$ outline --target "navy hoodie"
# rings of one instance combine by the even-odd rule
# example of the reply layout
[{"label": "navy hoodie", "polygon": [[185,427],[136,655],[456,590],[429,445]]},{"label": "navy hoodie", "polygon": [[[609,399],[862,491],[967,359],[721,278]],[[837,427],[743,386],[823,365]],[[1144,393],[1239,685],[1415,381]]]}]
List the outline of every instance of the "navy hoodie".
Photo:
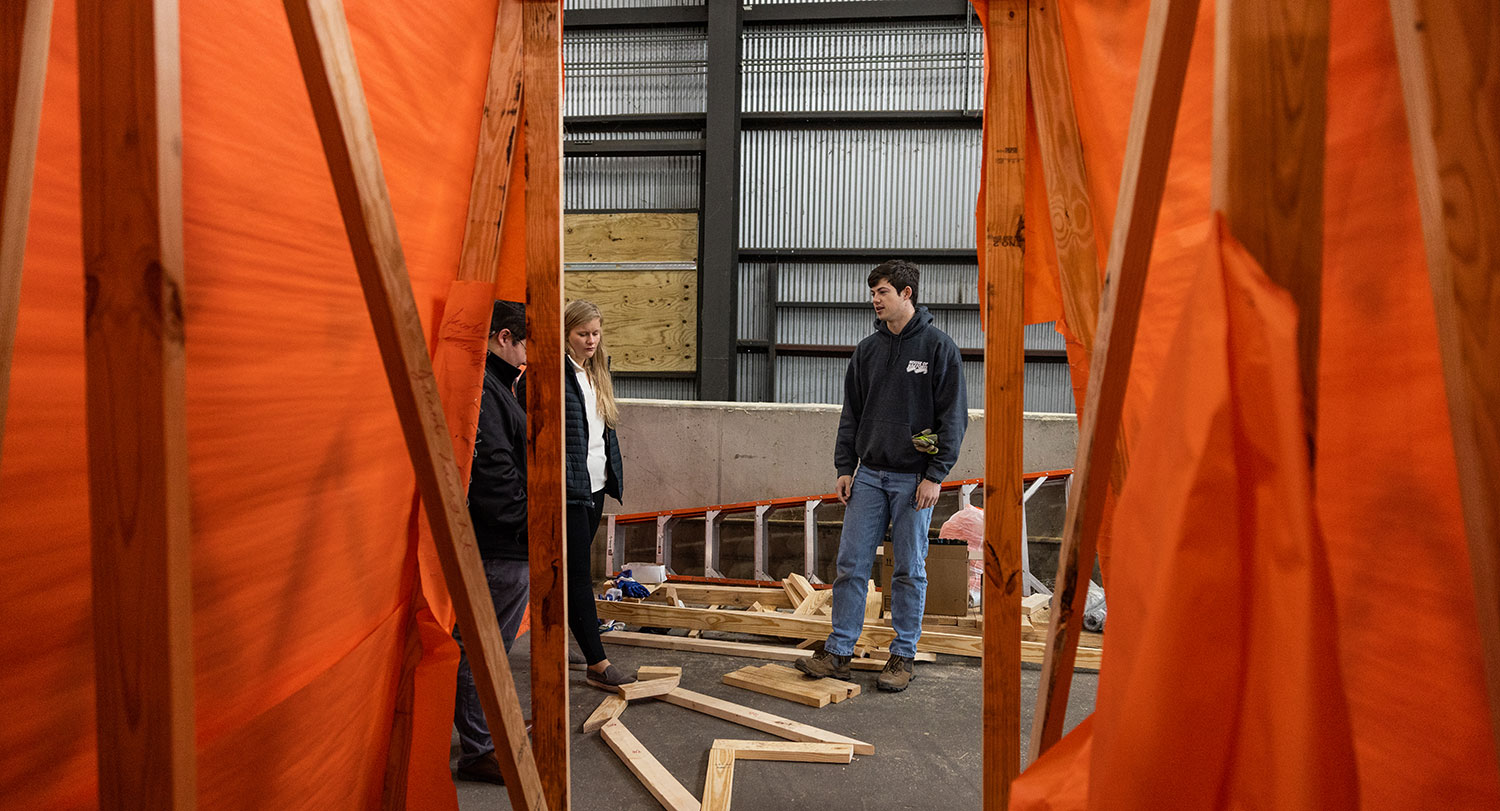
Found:
[{"label": "navy hoodie", "polygon": [[[844,401],[835,448],[835,466],[840,476],[853,474],[857,465],[888,472],[916,473],[933,482],[942,482],[955,463],[967,425],[967,404],[960,352],[952,339],[933,324],[933,315],[921,306],[899,334],[892,333],[885,323],[876,320],[876,332],[859,343],[846,371]],[[938,437],[939,453],[930,455],[915,450],[911,437],[929,427]]]}]

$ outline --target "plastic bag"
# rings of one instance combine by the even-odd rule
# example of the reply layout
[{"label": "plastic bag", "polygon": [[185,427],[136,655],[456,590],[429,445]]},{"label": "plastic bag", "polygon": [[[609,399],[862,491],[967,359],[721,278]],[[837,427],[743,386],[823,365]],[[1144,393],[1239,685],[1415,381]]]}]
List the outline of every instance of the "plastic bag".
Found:
[{"label": "plastic bag", "polygon": [[979,605],[983,571],[982,551],[984,532],[984,510],[967,505],[949,518],[939,529],[939,538],[964,540],[971,554],[968,563],[968,579],[969,605],[973,607]]},{"label": "plastic bag", "polygon": [[1084,630],[1096,633],[1103,633],[1107,615],[1107,608],[1104,589],[1090,579],[1082,623]]}]

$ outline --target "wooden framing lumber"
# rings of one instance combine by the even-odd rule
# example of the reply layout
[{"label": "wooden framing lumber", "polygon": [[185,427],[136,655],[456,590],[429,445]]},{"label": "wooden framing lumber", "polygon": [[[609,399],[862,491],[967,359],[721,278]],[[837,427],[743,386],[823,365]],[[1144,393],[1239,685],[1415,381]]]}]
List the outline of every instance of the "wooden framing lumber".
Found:
[{"label": "wooden framing lumber", "polygon": [[532,668],[533,742],[539,760],[551,766],[543,778],[549,806],[568,809],[570,785],[566,600],[566,550],[563,413],[564,382],[562,228],[561,5],[553,0],[525,0],[522,8],[523,108],[526,136],[526,290],[528,310],[528,518]]},{"label": "wooden framing lumber", "polygon": [[1198,0],[1153,0],[1149,13],[1107,263],[1105,284],[1078,448],[1059,558],[1059,566],[1031,734],[1030,757],[1033,762],[1061,736],[1089,582],[1104,516],[1104,503],[1123,417],[1123,404],[1147,273],[1199,5]]},{"label": "wooden framing lumber", "polygon": [[[600,618],[622,621],[640,626],[726,631],[805,639],[823,639],[832,631],[829,618],[778,613],[689,608],[618,601],[596,600]],[[970,634],[924,632],[918,643],[918,650],[969,656],[982,656],[983,640]],[[895,631],[889,627],[866,626],[858,643],[865,646],[888,645],[895,637]],[[1018,614],[1014,624],[1019,634],[1019,618]]]},{"label": "wooden framing lumber", "polygon": [[52,0],[27,0],[8,3],[0,12],[0,448],[3,444],[11,366],[19,309],[19,301],[50,33]]},{"label": "wooden framing lumber", "polygon": [[[792,661],[812,657],[813,650],[782,646],[709,639],[682,637],[659,634],[622,631],[611,631],[600,636],[605,643],[673,650],[782,661]],[[882,670],[887,657],[873,658],[855,658],[851,660],[851,668],[861,670]],[[931,661],[935,658],[931,653],[918,651],[917,661]],[[821,640],[809,640],[815,643]]]},{"label": "wooden framing lumber", "polygon": [[517,694],[491,604],[440,399],[435,385],[420,317],[416,309],[343,10],[338,0],[283,0],[287,16],[377,340],[457,617],[513,807],[530,809],[545,808],[540,777],[526,737]]},{"label": "wooden framing lumber", "polygon": [[773,664],[760,666],[748,666],[724,675],[723,683],[817,707],[821,707],[859,695],[860,689],[859,685],[849,682],[830,678],[808,679],[799,671]]},{"label": "wooden framing lumber", "polygon": [[[104,808],[194,808],[196,794],[190,549],[191,541],[185,401],[180,67],[177,4],[172,0],[79,0],[77,14],[80,118],[83,264],[88,297],[85,316],[89,497],[99,807]],[[28,19],[23,39],[42,35],[45,24]],[[7,178],[6,217],[21,213],[12,204]],[[41,65],[28,64],[27,73],[39,83]],[[24,58],[40,59],[33,41]],[[26,16],[46,10],[33,3]]]},{"label": "wooden framing lumber", "polygon": [[820,763],[848,763],[852,761],[853,747],[846,743],[831,743],[717,739],[713,743],[713,748],[721,748],[733,751],[737,760]]},{"label": "wooden framing lumber", "polygon": [[1223,213],[1229,231],[1261,265],[1269,278],[1290,292],[1298,308],[1298,352],[1303,394],[1304,426],[1311,448],[1316,413],[1318,338],[1320,326],[1323,243],[1323,193],[1330,0],[1220,0],[1216,5],[1213,192],[1213,208]]},{"label": "wooden framing lumber", "polygon": [[700,811],[700,803],[629,731],[618,719],[614,719],[600,727],[601,736],[622,761],[664,808],[670,811]]},{"label": "wooden framing lumber", "polygon": [[608,695],[588,717],[582,725],[582,732],[591,733],[598,730],[611,721],[618,717],[628,707],[628,700],[619,695]]},{"label": "wooden framing lumber", "polygon": [[678,666],[642,666],[637,669],[637,678],[641,680],[646,680],[668,678],[672,678],[681,679],[682,668]]},{"label": "wooden framing lumber", "polygon": [[459,260],[458,279],[493,282],[497,279],[502,228],[522,107],[522,56],[519,44],[521,29],[521,7],[513,2],[501,2],[498,7],[469,203]]},{"label": "wooden framing lumber", "polygon": [[865,755],[874,754],[874,745],[825,730],[683,688],[678,688],[663,696],[660,700],[790,740],[799,741],[849,744],[854,753]]},{"label": "wooden framing lumber", "polygon": [[[795,608],[796,604],[789,599],[784,588],[767,588],[711,585],[673,582],[669,584],[675,591],[678,599],[690,604],[748,607],[755,603],[770,608]],[[672,603],[664,587],[654,591],[645,601],[649,603]]]},{"label": "wooden framing lumber", "polygon": [[701,808],[705,811],[729,811],[731,803],[735,754],[731,748],[710,747]]},{"label": "wooden framing lumber", "polygon": [[1500,333],[1500,310],[1493,306],[1500,280],[1500,131],[1496,124],[1493,101],[1500,93],[1500,15],[1487,0],[1391,0],[1397,56],[1406,106],[1429,271],[1433,293],[1484,660],[1493,735],[1500,750],[1500,349],[1493,337]]},{"label": "wooden framing lumber", "polygon": [[626,684],[614,686],[607,685],[590,678],[586,679],[587,683],[599,689],[613,692],[628,701],[659,696],[671,691],[678,686],[679,679],[675,677],[646,679]]},{"label": "wooden framing lumber", "polygon": [[983,162],[985,177],[984,223],[985,303],[985,530],[982,602],[987,620],[982,643],[982,807],[988,811],[1007,808],[1011,785],[1020,767],[1020,631],[1022,499],[1022,439],[1024,372],[1023,282],[1028,10],[1026,0],[990,0],[985,33],[988,65],[984,107],[986,138]]}]

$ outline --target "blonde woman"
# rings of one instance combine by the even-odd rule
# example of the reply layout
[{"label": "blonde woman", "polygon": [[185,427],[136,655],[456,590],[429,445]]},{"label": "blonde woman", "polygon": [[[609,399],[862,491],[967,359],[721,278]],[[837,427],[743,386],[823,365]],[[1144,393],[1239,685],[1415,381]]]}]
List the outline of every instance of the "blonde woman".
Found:
[{"label": "blonde woman", "polygon": [[599,309],[591,302],[575,299],[564,310],[567,363],[564,375],[565,402],[568,584],[569,625],[587,663],[587,679],[610,687],[637,680],[609,662],[601,642],[591,574],[591,545],[600,523],[606,494],[620,500],[622,493],[622,464],[615,428],[619,418],[602,338],[602,321]]}]

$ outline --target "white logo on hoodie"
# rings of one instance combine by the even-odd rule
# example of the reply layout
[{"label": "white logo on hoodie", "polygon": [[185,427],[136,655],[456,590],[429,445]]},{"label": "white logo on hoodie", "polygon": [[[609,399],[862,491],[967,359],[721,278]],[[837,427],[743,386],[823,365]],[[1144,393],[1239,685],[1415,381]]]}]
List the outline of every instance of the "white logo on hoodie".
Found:
[{"label": "white logo on hoodie", "polygon": [[926,374],[928,371],[928,362],[924,361],[910,360],[906,369],[907,373]]}]

